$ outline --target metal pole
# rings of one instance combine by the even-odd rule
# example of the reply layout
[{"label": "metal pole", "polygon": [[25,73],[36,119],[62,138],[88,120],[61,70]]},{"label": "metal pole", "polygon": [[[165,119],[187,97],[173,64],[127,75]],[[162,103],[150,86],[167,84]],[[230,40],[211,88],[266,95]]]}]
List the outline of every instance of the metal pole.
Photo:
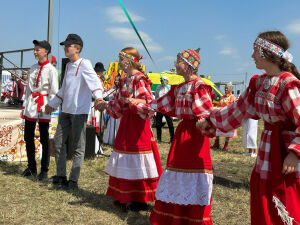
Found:
[{"label": "metal pole", "polygon": [[21,69],[23,66],[23,51],[21,51]]},{"label": "metal pole", "polygon": [[[50,44],[52,47],[52,38],[53,22],[53,4],[54,0],[49,0],[48,3],[48,27],[47,36],[47,40]],[[49,55],[48,53],[48,60],[51,60],[51,54],[52,56],[51,52]]]}]

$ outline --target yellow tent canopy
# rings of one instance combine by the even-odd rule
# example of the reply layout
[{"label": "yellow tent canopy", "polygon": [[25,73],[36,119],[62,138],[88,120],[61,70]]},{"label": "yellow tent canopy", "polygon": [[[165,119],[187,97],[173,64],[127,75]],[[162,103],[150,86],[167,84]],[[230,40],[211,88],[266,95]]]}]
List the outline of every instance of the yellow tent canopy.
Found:
[{"label": "yellow tent canopy", "polygon": [[[174,85],[179,84],[184,82],[184,78],[182,76],[175,74],[170,74],[162,73],[161,75],[158,73],[147,73],[148,76],[153,85],[152,86],[152,91],[155,91],[157,87],[157,86],[161,84],[160,80],[161,76],[165,76],[169,78],[169,85]],[[220,97],[224,95],[216,88],[216,87],[214,83],[210,80],[206,78],[202,78],[201,76],[201,78],[204,82],[212,87],[214,94],[215,92],[215,97],[213,101],[214,104],[218,103]]]}]

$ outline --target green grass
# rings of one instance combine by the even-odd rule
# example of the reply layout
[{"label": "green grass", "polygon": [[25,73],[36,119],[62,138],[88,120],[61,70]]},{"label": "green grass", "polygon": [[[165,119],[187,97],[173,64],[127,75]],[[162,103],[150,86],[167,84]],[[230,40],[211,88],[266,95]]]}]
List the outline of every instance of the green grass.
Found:
[{"label": "green grass", "polygon": [[[54,188],[50,182],[39,182],[33,179],[24,178],[19,175],[26,168],[26,163],[14,163],[0,162],[0,224],[82,224],[119,225],[125,224],[134,225],[144,225],[149,224],[148,219],[150,212],[132,212],[124,213],[113,206],[113,200],[109,197],[105,196],[108,180],[108,176],[104,172],[108,159],[106,156],[92,160],[86,160],[83,165],[79,182],[79,191],[68,192]],[[211,150],[214,169],[214,184],[212,206],[212,217],[215,225],[233,224],[244,225],[250,224],[249,209],[249,180],[251,172],[255,159],[244,156],[240,153],[247,151],[242,148],[242,129],[238,129],[238,138],[230,139],[230,148],[229,152],[223,152],[219,150]],[[169,148],[169,143],[168,128],[163,128],[163,143],[158,145],[164,167]],[[53,157],[51,157],[49,176],[55,175],[55,162]],[[110,154],[111,147],[106,146],[106,154]],[[72,164],[68,161],[68,172]],[[225,140],[221,137],[221,144]]]}]

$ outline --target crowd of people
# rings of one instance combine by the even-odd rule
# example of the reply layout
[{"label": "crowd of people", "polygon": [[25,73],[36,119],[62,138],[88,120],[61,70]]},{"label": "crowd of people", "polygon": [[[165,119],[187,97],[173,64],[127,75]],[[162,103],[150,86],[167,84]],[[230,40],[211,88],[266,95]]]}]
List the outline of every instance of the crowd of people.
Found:
[{"label": "crowd of people", "polygon": [[[218,131],[224,133],[232,132],[243,124],[249,128],[253,120],[263,119],[264,127],[258,152],[251,149],[256,149],[256,139],[249,147],[249,153],[258,155],[251,177],[250,186],[251,224],[300,224],[300,127],[299,123],[300,77],[296,67],[291,63],[291,54],[287,52],[289,45],[287,38],[279,31],[268,31],[259,34],[254,42],[252,57],[258,69],[266,70],[264,74],[253,76],[247,89],[237,100],[232,95],[231,85],[226,86],[226,93],[220,102],[219,108],[214,108],[212,101],[214,96],[211,86],[207,85],[197,74],[201,62],[199,50],[185,49],[177,54],[175,64],[177,74],[183,76],[184,82],[175,86],[168,86],[168,78],[162,77],[160,86],[153,97],[151,90],[151,83],[143,71],[140,61],[141,57],[137,49],[130,47],[123,48],[118,54],[120,67],[127,75],[123,78],[117,76],[113,90],[105,90],[102,82],[97,75],[103,78],[104,66],[99,64],[93,68],[90,61],[79,56],[84,46],[82,39],[77,34],[69,34],[61,44],[70,61],[67,65],[61,87],[58,91],[57,71],[46,58],[51,51],[51,45],[46,41],[33,40],[35,57],[38,62],[29,69],[28,82],[23,103],[22,116],[25,120],[25,137],[28,165],[23,176],[37,176],[37,168],[34,155],[34,127],[39,123],[42,147],[41,170],[37,178],[42,181],[48,177],[49,157],[49,136],[48,131],[51,112],[60,107],[59,121],[54,139],[56,174],[52,178],[53,184],[68,190],[77,189],[85,151],[86,123],[92,100],[94,98],[94,109],[106,112],[109,116],[107,130],[112,129],[112,134],[108,133],[107,142],[115,144],[106,168],[109,179],[106,195],[113,197],[115,206],[124,211],[131,210],[136,211],[149,209],[148,202],[155,202],[149,220],[153,225],[174,224],[213,224],[210,212],[211,210],[213,187],[213,168],[210,153],[210,137],[216,137]],[[162,169],[158,148],[151,128],[150,119],[156,114],[157,120],[157,142],[161,142],[161,119],[165,117],[169,128],[171,144],[165,170]],[[66,171],[66,149],[64,145],[70,134],[73,138],[74,155],[69,177]],[[174,133],[171,116],[181,119]],[[222,150],[228,150],[228,138]],[[219,139],[216,139],[214,147],[219,147]],[[118,122],[118,133],[114,132]],[[107,91],[111,91],[111,95],[107,97]]]}]

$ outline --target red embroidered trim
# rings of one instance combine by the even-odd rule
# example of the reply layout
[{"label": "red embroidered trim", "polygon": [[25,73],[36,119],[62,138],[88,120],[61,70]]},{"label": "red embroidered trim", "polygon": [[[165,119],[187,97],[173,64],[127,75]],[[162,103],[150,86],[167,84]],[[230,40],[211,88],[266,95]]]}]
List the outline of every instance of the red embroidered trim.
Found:
[{"label": "red embroidered trim", "polygon": [[82,59],[79,64],[76,71],[75,76],[77,76],[79,68],[83,60],[84,59]]},{"label": "red embroidered trim", "polygon": [[34,86],[38,87],[39,80],[41,73],[42,70],[45,65],[49,63],[49,60],[46,60],[46,61],[42,63],[38,62],[38,63],[40,67],[37,78],[36,83],[36,85]]}]

